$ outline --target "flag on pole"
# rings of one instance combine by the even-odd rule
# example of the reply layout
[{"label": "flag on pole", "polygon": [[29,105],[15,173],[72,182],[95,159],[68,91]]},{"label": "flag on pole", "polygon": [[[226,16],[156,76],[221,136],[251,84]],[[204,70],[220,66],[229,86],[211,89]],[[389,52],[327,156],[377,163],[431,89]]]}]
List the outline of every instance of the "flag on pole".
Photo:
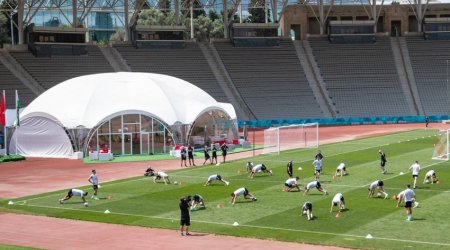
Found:
[{"label": "flag on pole", "polygon": [[5,115],[6,111],[5,96],[5,91],[3,91],[2,97],[0,105],[0,123],[4,128],[6,125],[6,119]]},{"label": "flag on pole", "polygon": [[20,127],[19,110],[20,112],[21,105],[20,100],[18,95],[18,91],[16,89],[15,93],[15,97],[16,109],[16,126],[19,127]]}]

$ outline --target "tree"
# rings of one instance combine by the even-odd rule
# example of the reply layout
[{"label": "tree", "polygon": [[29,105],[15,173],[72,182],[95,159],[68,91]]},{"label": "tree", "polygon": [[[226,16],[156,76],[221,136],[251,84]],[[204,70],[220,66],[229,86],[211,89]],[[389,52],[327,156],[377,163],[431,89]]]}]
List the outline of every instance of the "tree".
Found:
[{"label": "tree", "polygon": [[8,19],[4,14],[0,13],[0,47],[3,47],[3,43],[10,43],[10,33],[8,25],[9,24]]},{"label": "tree", "polygon": [[[196,18],[201,15],[206,16],[206,13],[202,4],[200,0],[192,0],[193,1],[193,17]],[[181,13],[185,16],[190,18],[190,0],[182,0],[181,3]]]},{"label": "tree", "polygon": [[208,15],[209,19],[211,19],[211,21],[215,21],[216,19],[220,19],[220,17],[215,10],[211,9],[210,8]]},{"label": "tree", "polygon": [[265,23],[265,1],[263,0],[252,0],[250,1],[249,12],[251,15],[249,18],[249,22],[256,23]]},{"label": "tree", "polygon": [[137,24],[140,25],[146,26],[157,25],[164,25],[165,23],[165,17],[166,17],[163,12],[157,9],[145,9],[140,12],[138,17]]},{"label": "tree", "polygon": [[165,14],[166,14],[170,12],[171,6],[171,1],[169,0],[160,0],[158,1],[159,9]]}]

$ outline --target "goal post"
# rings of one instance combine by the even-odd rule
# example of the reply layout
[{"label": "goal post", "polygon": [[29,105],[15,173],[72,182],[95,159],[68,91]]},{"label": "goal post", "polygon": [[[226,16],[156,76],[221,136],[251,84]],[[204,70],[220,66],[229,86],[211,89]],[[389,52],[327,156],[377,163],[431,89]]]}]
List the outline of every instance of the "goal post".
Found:
[{"label": "goal post", "polygon": [[440,132],[436,135],[436,137],[432,159],[437,160],[443,160],[448,161],[449,159],[449,140],[450,130],[446,130],[442,131],[438,131]]},{"label": "goal post", "polygon": [[297,124],[286,126],[274,127],[264,130],[264,143],[263,154],[275,153],[279,153],[282,151],[299,148],[315,148],[319,147],[319,134],[318,123],[307,123],[305,124]]}]

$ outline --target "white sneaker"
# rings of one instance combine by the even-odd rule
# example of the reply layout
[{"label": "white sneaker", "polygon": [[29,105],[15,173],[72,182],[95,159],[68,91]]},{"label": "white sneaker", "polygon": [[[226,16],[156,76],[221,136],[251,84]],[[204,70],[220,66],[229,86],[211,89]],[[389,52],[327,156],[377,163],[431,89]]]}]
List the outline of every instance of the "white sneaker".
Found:
[{"label": "white sneaker", "polygon": [[328,195],[328,192],[326,191],[325,190],[324,195]]},{"label": "white sneaker", "polygon": [[387,199],[388,198],[388,194],[386,192],[384,199]]},{"label": "white sneaker", "polygon": [[272,171],[270,169],[269,174],[271,177],[272,175]]},{"label": "white sneaker", "polygon": [[413,208],[417,208],[419,205],[418,201],[417,203],[416,201]]},{"label": "white sneaker", "polygon": [[63,198],[62,200],[61,198],[59,201],[60,204],[63,204],[64,202]]},{"label": "white sneaker", "polygon": [[229,182],[225,182],[225,184],[227,187],[230,183]]}]

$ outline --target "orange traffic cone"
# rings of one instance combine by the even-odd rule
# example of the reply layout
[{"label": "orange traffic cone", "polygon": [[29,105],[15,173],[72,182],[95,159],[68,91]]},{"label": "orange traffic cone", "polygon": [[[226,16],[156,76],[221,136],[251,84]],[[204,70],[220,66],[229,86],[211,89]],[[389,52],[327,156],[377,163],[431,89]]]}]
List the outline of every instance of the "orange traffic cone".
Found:
[{"label": "orange traffic cone", "polygon": [[336,178],[336,176],[334,174],[332,178],[335,180]]},{"label": "orange traffic cone", "polygon": [[179,186],[183,186],[183,182],[181,180],[178,184]]},{"label": "orange traffic cone", "polygon": [[221,204],[217,204],[217,206],[216,207],[220,209],[221,208],[223,208],[223,205]]},{"label": "orange traffic cone", "polygon": [[108,200],[112,200],[112,196],[110,194],[108,197]]},{"label": "orange traffic cone", "polygon": [[434,183],[439,184],[440,184],[440,181],[438,180]]},{"label": "orange traffic cone", "polygon": [[241,174],[241,171],[239,170],[237,170],[237,174]]},{"label": "orange traffic cone", "polygon": [[338,212],[335,217],[337,218],[341,218],[341,214]]}]

